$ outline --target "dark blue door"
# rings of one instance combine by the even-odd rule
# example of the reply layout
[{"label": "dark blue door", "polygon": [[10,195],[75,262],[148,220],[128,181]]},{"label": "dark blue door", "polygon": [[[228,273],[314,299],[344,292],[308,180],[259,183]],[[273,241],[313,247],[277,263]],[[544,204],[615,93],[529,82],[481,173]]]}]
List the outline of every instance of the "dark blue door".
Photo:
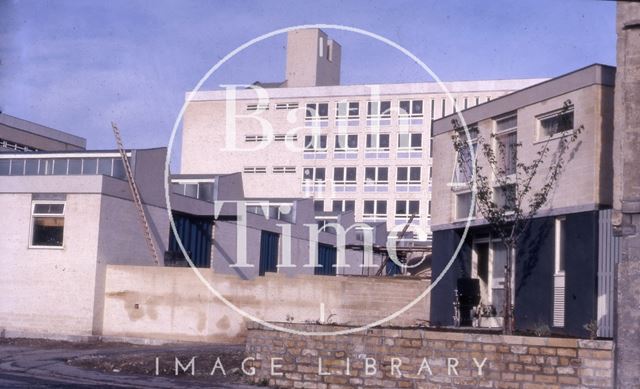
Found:
[{"label": "dark blue door", "polygon": [[318,261],[319,267],[314,268],[314,275],[336,275],[336,266],[335,268],[337,254],[336,252],[336,248],[332,246],[324,244],[318,244]]},{"label": "dark blue door", "polygon": [[267,272],[277,272],[278,254],[279,234],[267,231],[262,231],[261,234],[260,259],[259,268],[259,275],[262,276]]},{"label": "dark blue door", "polygon": [[[209,218],[182,214],[178,213],[172,213],[178,234],[183,245],[195,266],[201,268],[206,268],[210,267],[211,241],[213,221]],[[171,229],[170,234],[168,251],[165,255],[165,266],[188,266],[188,265],[174,235]]]}]

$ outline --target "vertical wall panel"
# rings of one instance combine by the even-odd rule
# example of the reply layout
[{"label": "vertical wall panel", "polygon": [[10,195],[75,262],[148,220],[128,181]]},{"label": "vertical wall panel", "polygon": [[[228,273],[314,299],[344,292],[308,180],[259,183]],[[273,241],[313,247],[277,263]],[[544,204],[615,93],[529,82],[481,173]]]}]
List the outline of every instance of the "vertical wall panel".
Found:
[{"label": "vertical wall panel", "polygon": [[620,238],[614,237],[611,223],[612,209],[599,211],[599,242],[598,265],[598,298],[597,302],[598,336],[609,338],[613,337],[614,290],[614,274],[615,264],[618,262],[620,254]]}]

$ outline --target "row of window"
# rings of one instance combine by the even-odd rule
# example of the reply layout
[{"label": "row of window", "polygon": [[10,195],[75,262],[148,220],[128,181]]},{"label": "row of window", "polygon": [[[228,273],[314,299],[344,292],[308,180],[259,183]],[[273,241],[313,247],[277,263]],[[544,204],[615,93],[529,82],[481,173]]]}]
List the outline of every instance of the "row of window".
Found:
[{"label": "row of window", "polygon": [[[408,99],[398,101],[397,105],[392,106],[391,100],[367,101],[367,118],[371,118],[386,119],[391,118],[391,111],[396,110],[400,118],[423,118],[424,114],[424,100],[418,99]],[[341,101],[336,103],[321,102],[307,103],[305,107],[305,118],[312,120],[329,118],[330,104],[334,106],[335,117],[339,120],[350,119],[359,119],[361,112],[361,101]],[[452,105],[447,98],[443,98],[436,102],[436,99],[431,99],[431,111],[430,119],[434,119],[436,110],[440,110],[440,117],[446,116],[447,112],[465,109],[485,101],[490,101],[491,97],[465,97],[461,100],[455,99]],[[284,102],[273,105],[276,110],[290,110],[300,108],[299,103],[295,102]],[[253,103],[246,106],[247,111],[262,111],[269,110],[269,104],[259,103]]]},{"label": "row of window", "polygon": [[[497,174],[509,176],[516,173],[517,166],[518,132],[517,114],[500,117],[494,120],[494,152],[496,159],[494,168]],[[537,141],[563,133],[574,129],[574,112],[573,107],[557,110],[537,117],[538,121]],[[472,178],[472,158],[468,143],[456,156],[456,165],[452,182],[457,185],[466,185]],[[468,126],[471,147],[475,153],[477,149],[477,144],[479,132],[477,125]],[[466,139],[466,134],[461,136]]]},{"label": "row of window", "polygon": [[[409,149],[414,151],[418,151],[422,150],[422,133],[399,133],[397,137],[397,145],[398,149]],[[358,134],[337,134],[334,138],[334,147],[336,151],[358,151]],[[319,135],[306,135],[304,138],[304,152],[326,152],[328,148],[327,139],[327,135]],[[374,133],[370,134],[366,134],[366,149],[385,150],[389,150],[390,146],[390,134],[386,133]]]},{"label": "row of window", "polygon": [[[363,219],[385,219],[387,216],[387,200],[364,200],[362,204],[363,214]],[[414,214],[414,219],[420,219],[420,200],[395,200],[395,218],[407,218]],[[332,212],[355,212],[355,200],[332,200]],[[316,212],[320,212],[324,211],[324,200],[314,200],[314,207]],[[429,200],[428,205],[428,213],[430,213],[431,202]]]},{"label": "row of window", "polygon": [[105,157],[107,158],[45,158],[41,159],[37,158],[25,158],[0,159],[0,176],[13,175],[11,176],[37,175],[107,175],[122,179],[126,178],[124,166],[120,158]]},{"label": "row of window", "polygon": [[14,151],[21,151],[25,152],[32,151],[38,151],[38,149],[18,143],[10,141],[0,138],[0,151],[3,149]]},{"label": "row of window", "polygon": [[[396,182],[399,184],[420,184],[422,180],[422,166],[402,166],[396,168]],[[374,183],[379,184],[388,183],[389,171],[389,167],[383,166],[364,167],[364,172],[365,184]],[[357,167],[333,167],[333,181],[337,184],[356,184],[358,178]],[[309,180],[318,182],[322,182],[326,181],[326,168],[322,167],[308,167],[303,169],[303,180]],[[271,169],[273,173],[283,173],[296,174],[296,166],[275,166]],[[252,174],[264,174],[268,171],[266,167],[260,167],[251,166],[245,167],[242,172]],[[429,171],[430,178],[432,169],[430,166]]]},{"label": "row of window", "polygon": [[270,137],[263,135],[245,135],[245,142],[263,142],[272,140],[278,142],[287,141],[291,142],[293,141],[297,141],[298,137],[297,134],[276,134]]},{"label": "row of window", "polygon": [[172,180],[172,193],[194,198],[205,201],[212,202],[214,201],[214,182],[191,182],[188,180]]}]

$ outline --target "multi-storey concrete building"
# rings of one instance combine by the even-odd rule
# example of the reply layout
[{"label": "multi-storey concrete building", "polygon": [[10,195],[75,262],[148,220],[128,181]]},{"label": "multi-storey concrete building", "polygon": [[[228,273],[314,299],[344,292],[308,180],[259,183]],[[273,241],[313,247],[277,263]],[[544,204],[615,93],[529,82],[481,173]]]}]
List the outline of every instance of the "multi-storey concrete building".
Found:
[{"label": "multi-storey concrete building", "polygon": [[71,151],[84,150],[86,146],[86,139],[61,131],[2,113],[0,113],[0,151]]},{"label": "multi-storey concrete building", "polygon": [[[584,127],[575,144],[567,153],[563,170],[551,193],[549,201],[539,210],[521,236],[514,254],[511,298],[515,305],[515,325],[518,330],[544,330],[578,336],[587,336],[590,329],[597,328],[599,336],[612,337],[613,309],[613,269],[619,253],[619,242],[612,236],[611,217],[613,175],[612,169],[613,115],[615,68],[602,65],[593,65],[460,112],[469,127],[470,141],[477,153],[477,163],[489,177],[496,199],[507,198],[502,191],[509,189],[519,193],[524,190],[526,175],[517,163],[530,164],[539,157],[538,152],[547,145],[550,150],[539,171],[529,184],[536,193],[547,183],[549,164],[554,162],[559,143],[578,128]],[[468,173],[472,168],[458,158],[451,135],[458,130],[452,123],[453,116],[435,121],[433,126],[435,167],[433,188],[434,208],[432,223],[434,234],[432,273],[434,277],[442,275],[459,245],[460,249],[455,261],[432,292],[431,323],[435,325],[451,325],[454,321],[454,303],[461,280],[478,280],[481,304],[495,309],[490,325],[499,324],[503,315],[507,250],[495,230],[474,206]],[[492,145],[499,156],[503,147],[504,159],[492,165],[482,151],[486,145]],[[502,185],[495,175],[501,172],[512,184]],[[470,226],[468,233],[463,235],[468,222]],[[522,205],[526,215],[529,206]],[[528,204],[530,195],[522,204]]]},{"label": "multi-storey concrete building", "polygon": [[533,79],[445,82],[444,86],[451,94],[453,102],[436,82],[371,85],[338,85],[341,49],[320,30],[306,30],[289,33],[288,41],[286,81],[213,91],[203,91],[188,95],[189,102],[185,113],[182,138],[181,171],[187,174],[242,172],[245,192],[248,197],[312,197],[318,211],[355,211],[356,221],[385,221],[389,229],[403,227],[413,214],[413,225],[423,232],[422,240],[430,236],[431,192],[431,121],[542,81]]}]

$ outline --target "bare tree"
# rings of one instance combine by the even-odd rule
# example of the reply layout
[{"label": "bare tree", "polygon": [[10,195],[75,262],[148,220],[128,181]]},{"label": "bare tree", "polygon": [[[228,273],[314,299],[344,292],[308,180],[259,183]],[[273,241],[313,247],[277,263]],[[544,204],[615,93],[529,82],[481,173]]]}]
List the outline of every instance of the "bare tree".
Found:
[{"label": "bare tree", "polygon": [[[528,162],[518,158],[518,151],[523,144],[512,139],[500,139],[499,134],[492,133],[488,142],[478,134],[477,129],[469,130],[469,137],[456,118],[452,122],[455,130],[452,139],[456,153],[458,182],[462,182],[476,191],[475,202],[476,209],[484,218],[506,249],[503,318],[504,333],[513,334],[514,326],[512,292],[512,279],[515,251],[520,238],[528,228],[533,218],[547,202],[565,166],[567,153],[578,138],[584,126],[574,128],[573,115],[565,115],[573,110],[572,101],[566,100],[560,112],[548,118],[552,130],[540,144],[534,158]],[[534,178],[543,173],[542,184]],[[485,163],[479,163],[478,157],[482,157]],[[555,150],[551,149],[551,145],[556,145]]]}]

